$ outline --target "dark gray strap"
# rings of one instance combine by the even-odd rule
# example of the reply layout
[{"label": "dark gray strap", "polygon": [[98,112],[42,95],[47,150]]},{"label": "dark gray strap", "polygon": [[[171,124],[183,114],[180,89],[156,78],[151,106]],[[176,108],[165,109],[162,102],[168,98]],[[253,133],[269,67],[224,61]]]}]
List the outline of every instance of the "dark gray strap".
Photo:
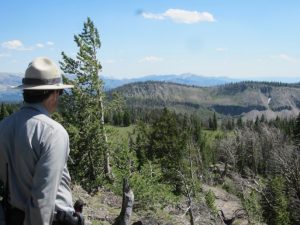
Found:
[{"label": "dark gray strap", "polygon": [[59,77],[60,78],[48,79],[43,79],[27,78],[23,78],[22,83],[28,85],[46,85],[57,84],[61,83],[61,78]]}]

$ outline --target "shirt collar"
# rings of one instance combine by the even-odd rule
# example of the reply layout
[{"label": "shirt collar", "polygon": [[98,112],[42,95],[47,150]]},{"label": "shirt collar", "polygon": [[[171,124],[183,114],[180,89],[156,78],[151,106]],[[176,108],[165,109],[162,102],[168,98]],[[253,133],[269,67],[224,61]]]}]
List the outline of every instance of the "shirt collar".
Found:
[{"label": "shirt collar", "polygon": [[44,106],[40,103],[27,103],[25,101],[22,107],[23,108],[33,108],[37,110],[43,114],[48,115],[46,116],[50,117],[50,114]]}]

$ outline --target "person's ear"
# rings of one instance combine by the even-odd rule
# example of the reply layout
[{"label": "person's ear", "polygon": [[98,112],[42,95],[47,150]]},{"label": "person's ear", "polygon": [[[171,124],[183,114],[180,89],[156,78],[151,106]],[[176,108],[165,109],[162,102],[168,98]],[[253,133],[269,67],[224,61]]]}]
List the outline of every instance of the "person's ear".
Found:
[{"label": "person's ear", "polygon": [[56,90],[54,91],[50,94],[49,99],[51,103],[55,103],[59,95],[57,91]]},{"label": "person's ear", "polygon": [[55,98],[56,96],[55,100],[59,100],[58,99],[60,95],[60,91],[59,90],[55,90]]}]

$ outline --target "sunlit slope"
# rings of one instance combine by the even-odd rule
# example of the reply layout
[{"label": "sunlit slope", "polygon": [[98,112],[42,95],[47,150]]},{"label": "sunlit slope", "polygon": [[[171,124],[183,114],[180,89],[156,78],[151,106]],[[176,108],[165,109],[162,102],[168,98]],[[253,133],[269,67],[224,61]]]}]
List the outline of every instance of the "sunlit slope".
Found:
[{"label": "sunlit slope", "polygon": [[126,99],[129,105],[143,107],[166,107],[180,108],[184,107],[187,111],[206,108],[217,112],[224,115],[238,116],[240,115],[247,116],[251,114],[256,115],[260,113],[265,113],[269,116],[274,116],[278,115],[283,116],[295,115],[299,113],[300,105],[300,84],[290,84],[259,82],[243,82],[211,87],[204,87],[190,86],[172,83],[162,82],[140,82],[125,85],[113,90],[122,94]]}]

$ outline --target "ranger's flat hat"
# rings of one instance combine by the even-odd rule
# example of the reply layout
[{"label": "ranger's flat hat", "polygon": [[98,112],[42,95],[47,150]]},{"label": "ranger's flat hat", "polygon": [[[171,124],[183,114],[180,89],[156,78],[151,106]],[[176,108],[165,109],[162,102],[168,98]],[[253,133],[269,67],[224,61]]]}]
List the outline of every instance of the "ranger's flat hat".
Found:
[{"label": "ranger's flat hat", "polygon": [[63,84],[62,79],[61,73],[58,67],[53,61],[48,58],[44,57],[38,57],[33,60],[29,65],[25,73],[25,76],[22,81],[22,85],[18,86],[17,88],[25,90],[52,90],[61,89],[71,88],[75,87],[73,85],[69,85]]}]

